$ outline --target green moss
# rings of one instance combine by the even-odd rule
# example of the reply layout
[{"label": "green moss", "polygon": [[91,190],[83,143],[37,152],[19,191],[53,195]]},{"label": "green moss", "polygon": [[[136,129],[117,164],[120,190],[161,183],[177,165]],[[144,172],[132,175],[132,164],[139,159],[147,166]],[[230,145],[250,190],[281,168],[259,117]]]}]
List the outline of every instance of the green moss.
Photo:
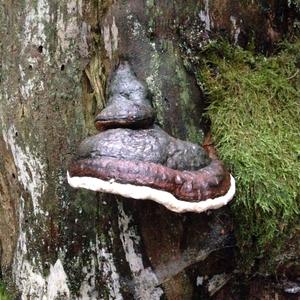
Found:
[{"label": "green moss", "polygon": [[11,300],[12,298],[8,293],[4,284],[0,282],[0,300]]},{"label": "green moss", "polygon": [[249,267],[256,256],[271,265],[273,252],[280,250],[282,244],[299,224],[300,198],[300,133],[299,129],[300,119],[300,74],[299,70],[300,54],[300,40],[292,44],[286,43],[276,56],[266,58],[221,42],[212,44],[202,53],[203,59],[198,78],[206,91],[210,103],[207,113],[212,122],[212,132],[220,156],[230,168],[237,181],[237,193],[233,207],[236,223],[236,231],[244,262]]}]

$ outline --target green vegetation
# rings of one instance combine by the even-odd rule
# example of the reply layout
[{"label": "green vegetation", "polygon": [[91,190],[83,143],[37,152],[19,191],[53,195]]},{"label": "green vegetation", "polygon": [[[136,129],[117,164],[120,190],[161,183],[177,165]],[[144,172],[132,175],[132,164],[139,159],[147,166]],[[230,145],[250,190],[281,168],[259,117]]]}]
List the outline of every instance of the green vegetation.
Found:
[{"label": "green vegetation", "polygon": [[2,282],[1,284],[0,282],[0,300],[10,300],[12,299],[7,292],[5,287]]},{"label": "green vegetation", "polygon": [[[250,267],[256,258],[262,258],[270,267],[272,263],[272,256],[279,251],[284,242],[299,228],[300,192],[300,44],[299,40],[292,44],[288,43],[281,44],[276,55],[267,57],[234,47],[223,41],[210,44],[202,53],[202,65],[199,69],[198,79],[206,92],[210,104],[207,110],[207,114],[212,123],[212,133],[220,156],[231,170],[237,181],[237,193],[233,207],[236,223],[236,231],[239,245],[243,254],[244,266]],[[266,265],[262,268],[266,270]]]}]

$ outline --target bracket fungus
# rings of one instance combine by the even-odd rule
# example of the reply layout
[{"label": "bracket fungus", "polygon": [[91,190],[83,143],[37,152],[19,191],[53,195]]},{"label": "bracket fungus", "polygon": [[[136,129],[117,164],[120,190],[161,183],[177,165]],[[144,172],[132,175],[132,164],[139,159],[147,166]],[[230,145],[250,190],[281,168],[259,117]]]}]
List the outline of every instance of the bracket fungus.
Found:
[{"label": "bracket fungus", "polygon": [[235,193],[235,180],[225,168],[220,160],[210,158],[207,153],[201,146],[185,141],[180,140],[170,136],[154,123],[154,113],[147,95],[145,87],[139,82],[131,70],[128,63],[122,63],[115,72],[110,85],[109,98],[107,107],[96,117],[95,124],[100,133],[87,138],[80,144],[76,159],[71,162],[68,171],[68,183],[75,188],[85,188],[90,190],[116,194],[130,198],[152,200],[163,205],[170,210],[178,213],[187,212],[201,212],[221,207],[227,204],[233,197]]},{"label": "bracket fungus", "polygon": [[95,121],[95,125],[98,130],[101,131],[111,128],[123,127],[139,129],[149,127],[154,121],[154,113],[149,100],[147,98],[147,93],[145,87],[137,79],[131,70],[128,63],[126,62],[119,65],[119,66],[111,80],[107,107],[102,110],[100,114],[98,114]]}]

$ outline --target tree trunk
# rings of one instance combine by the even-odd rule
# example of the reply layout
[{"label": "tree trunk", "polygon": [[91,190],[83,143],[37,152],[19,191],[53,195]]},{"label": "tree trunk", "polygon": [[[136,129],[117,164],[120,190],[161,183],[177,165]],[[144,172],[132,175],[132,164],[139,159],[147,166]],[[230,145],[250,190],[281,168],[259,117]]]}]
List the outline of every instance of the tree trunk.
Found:
[{"label": "tree trunk", "polygon": [[137,0],[115,1],[70,1],[30,0],[18,1],[6,0],[0,6],[1,50],[0,81],[1,86],[0,117],[1,124],[0,141],[0,213],[1,269],[3,277],[22,299],[197,299],[210,297],[231,278],[234,267],[234,242],[231,217],[226,208],[207,214],[175,214],[156,204],[80,190],[74,190],[66,183],[66,170],[79,142],[85,137],[96,132],[93,125],[94,116],[105,106],[108,79],[120,60],[128,60],[138,78],[149,88],[159,125],[174,136],[201,144],[206,127],[202,114],[206,104],[193,72],[185,67],[187,54],[196,52],[215,34],[225,33],[235,43],[246,44],[254,37],[257,49],[269,50],[272,44],[288,31],[291,12],[283,1],[272,1],[267,14],[257,2],[244,5],[237,1],[148,1]]}]

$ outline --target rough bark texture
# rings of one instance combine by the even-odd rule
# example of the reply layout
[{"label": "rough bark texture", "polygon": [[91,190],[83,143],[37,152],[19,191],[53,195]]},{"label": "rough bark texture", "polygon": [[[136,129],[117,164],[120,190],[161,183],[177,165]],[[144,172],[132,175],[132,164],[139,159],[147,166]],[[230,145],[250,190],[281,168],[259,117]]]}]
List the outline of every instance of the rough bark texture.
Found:
[{"label": "rough bark texture", "polygon": [[[226,33],[235,43],[244,43],[253,38],[252,33],[256,32],[254,39],[258,48],[268,49],[272,43],[288,30],[291,11],[285,1],[271,1],[266,12],[260,3],[250,1],[244,4],[240,1],[148,1],[138,0],[116,1],[70,1],[32,0],[16,1],[2,1],[0,8],[0,60],[0,154],[0,213],[1,269],[3,277],[22,299],[161,299],[204,299],[212,295],[229,280],[234,266],[233,253],[232,224],[226,209],[210,214],[193,214],[177,215],[155,204],[147,202],[139,203],[133,200],[72,189],[66,184],[66,168],[79,142],[94,131],[93,118],[104,107],[106,86],[112,71],[122,58],[128,60],[140,80],[144,81],[151,92],[158,123],[167,131],[177,137],[200,143],[202,138],[201,117],[205,103],[194,76],[185,70],[181,52],[191,53],[208,39],[208,31]],[[268,43],[262,43],[267,37]]]}]

